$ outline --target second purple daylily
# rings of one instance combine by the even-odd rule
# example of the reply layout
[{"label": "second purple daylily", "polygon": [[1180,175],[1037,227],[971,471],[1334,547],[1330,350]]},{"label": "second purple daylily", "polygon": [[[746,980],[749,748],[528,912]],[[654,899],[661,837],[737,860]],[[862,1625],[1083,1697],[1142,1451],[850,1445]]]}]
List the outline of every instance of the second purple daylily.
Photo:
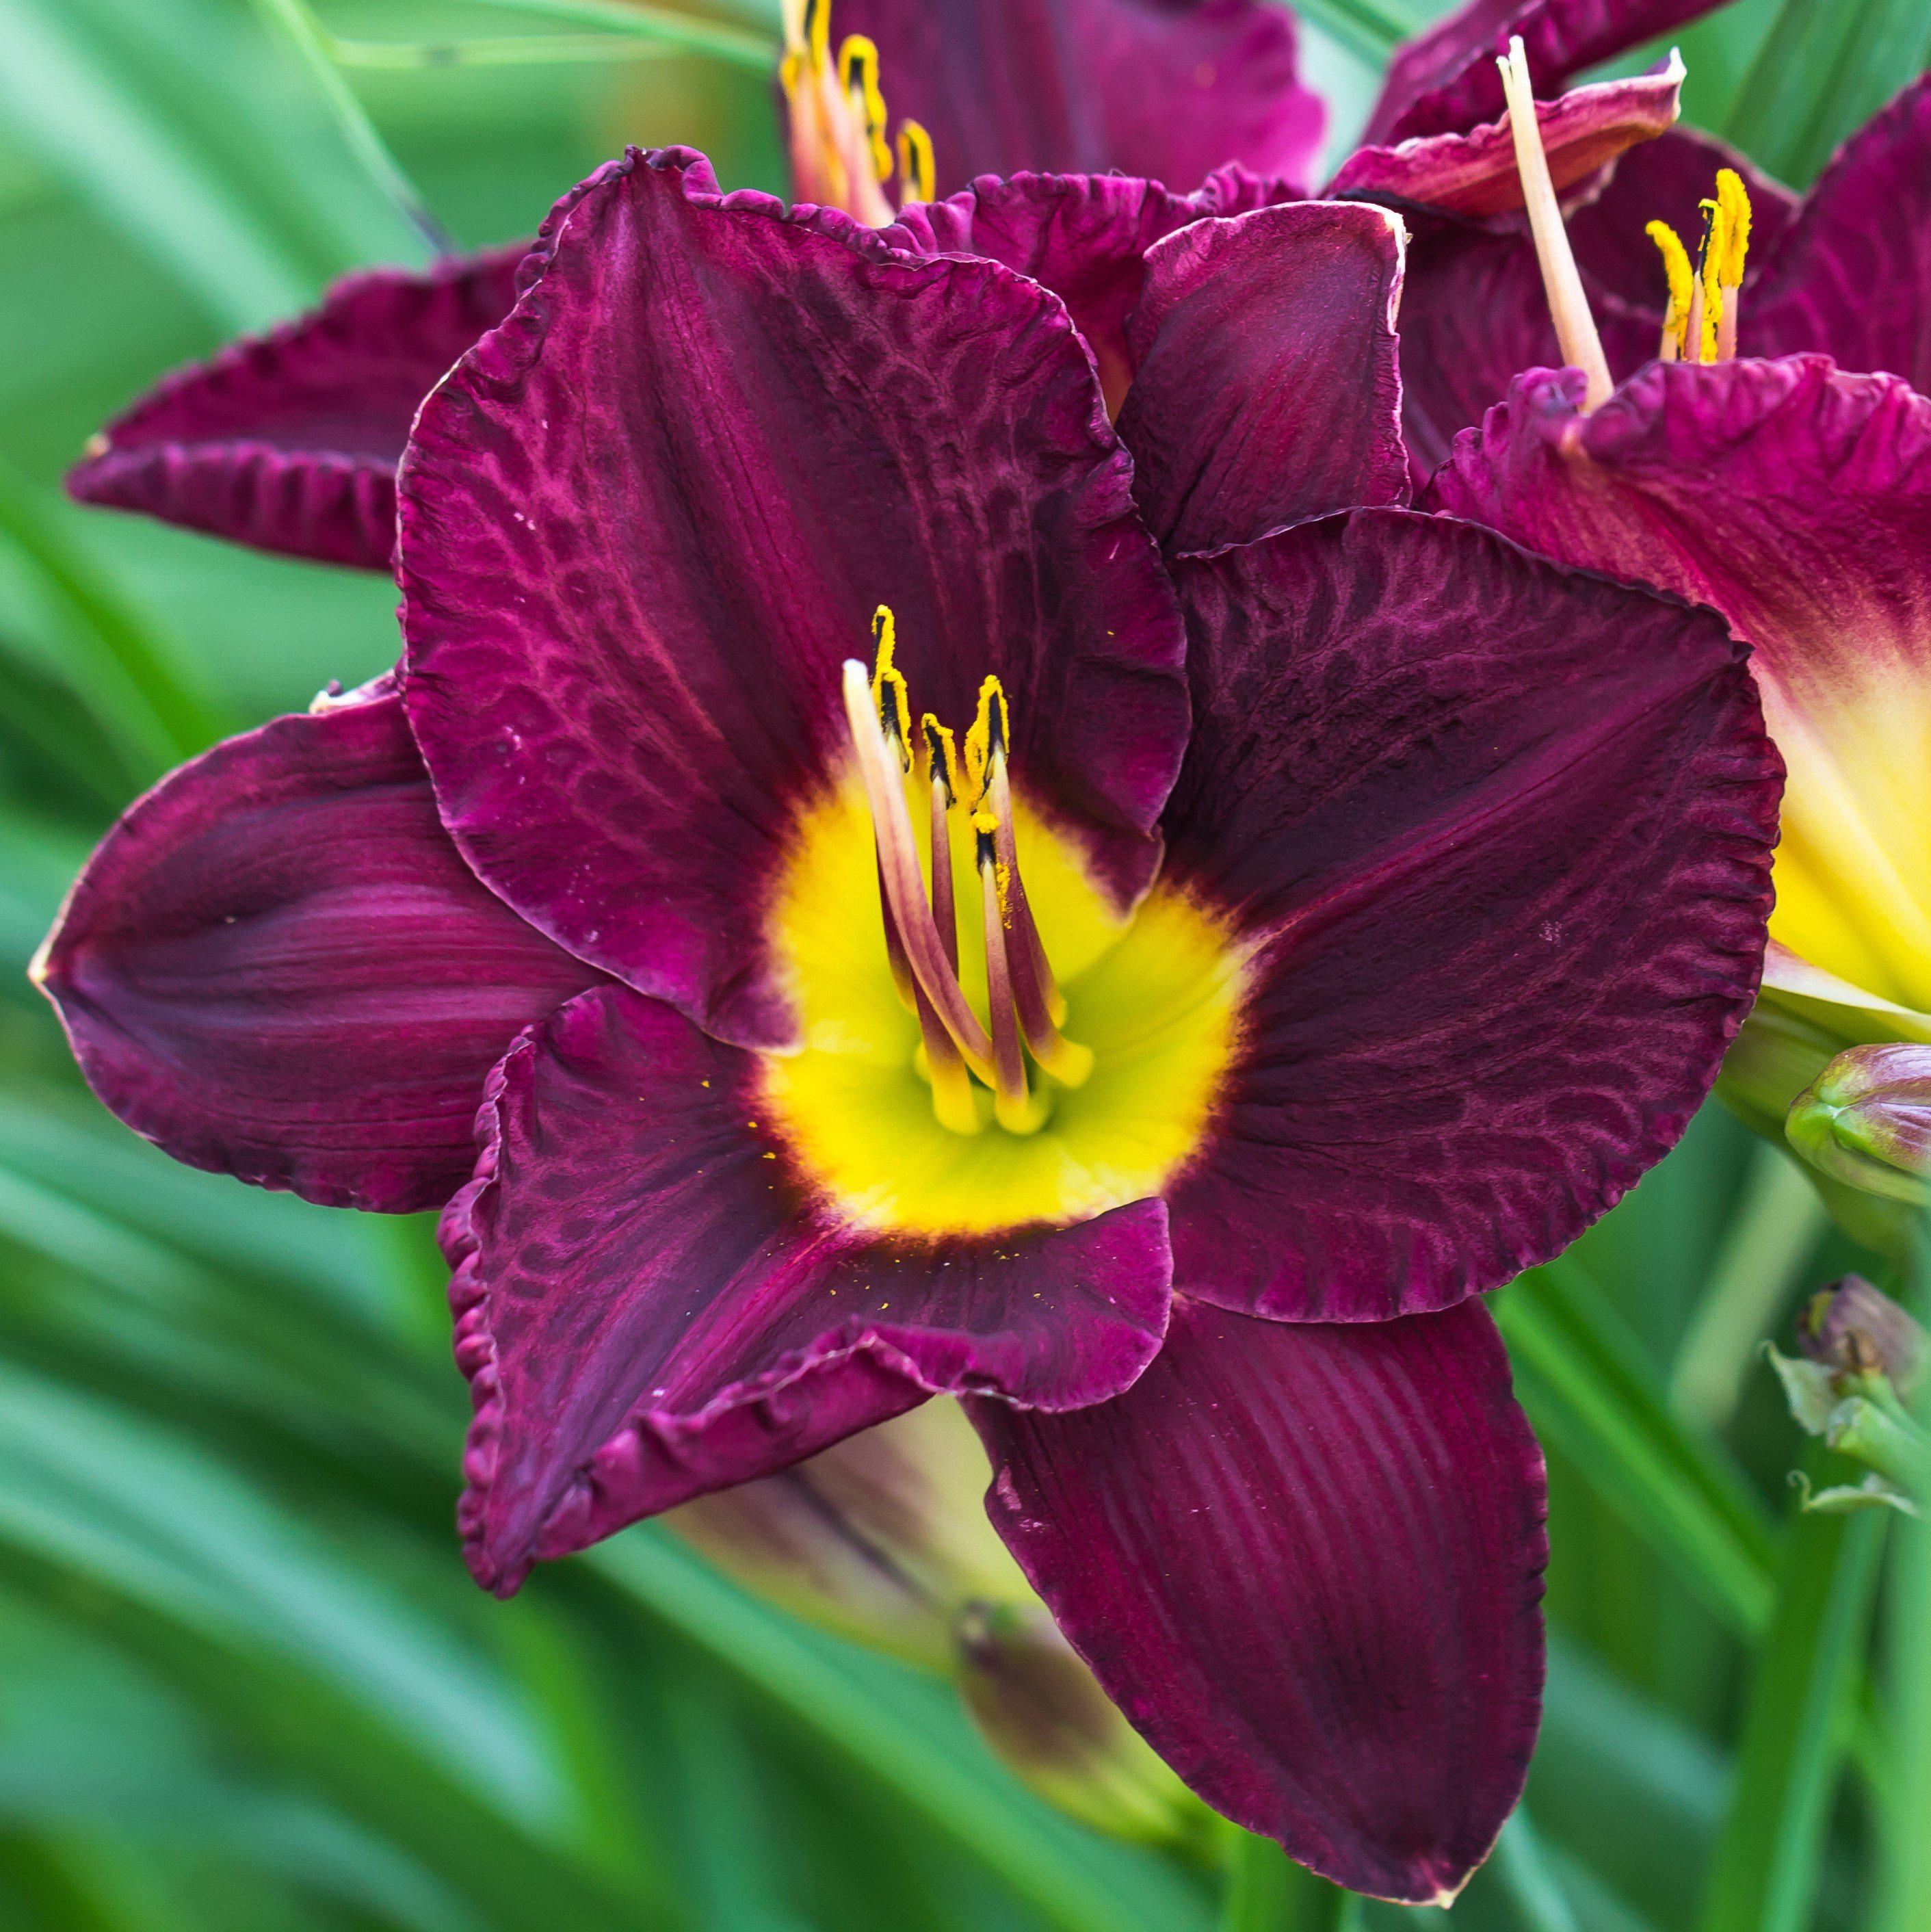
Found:
[{"label": "second purple daylily", "polygon": [[993,1460],[992,1518],[1065,1632],[1136,1727],[1207,1801],[1345,1885],[1403,1900],[1445,1900],[1483,1856],[1519,1790],[1540,1708],[1543,1470],[1479,1294],[1560,1249],[1671,1144],[1706,1090],[1757,982],[1779,776],[1739,649],[1711,614],[1537,560],[1470,524],[1358,503],[1399,490],[1396,226],[1369,208],[1289,204],[1193,224],[1150,250],[1120,342],[1130,374],[1117,433],[1066,307],[1013,268],[716,186],[697,156],[632,154],[565,198],[520,273],[521,296],[423,406],[401,467],[400,675],[216,748],[133,808],[83,874],[38,966],[95,1090],[131,1124],[184,1159],[335,1204],[446,1210],[459,1358],[475,1396],[461,1526],[477,1576],[495,1590],[643,1515],[784,1466],[940,1392],[965,1396]]}]

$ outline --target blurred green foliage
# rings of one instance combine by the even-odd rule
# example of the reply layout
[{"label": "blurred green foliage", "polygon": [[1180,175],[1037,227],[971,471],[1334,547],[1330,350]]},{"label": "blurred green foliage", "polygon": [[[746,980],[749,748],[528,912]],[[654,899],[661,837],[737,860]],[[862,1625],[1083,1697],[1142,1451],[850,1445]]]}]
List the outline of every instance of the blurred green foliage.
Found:
[{"label": "blurred green foliage", "polygon": [[[508,1606],[472,1588],[451,1531],[466,1395],[448,1358],[442,1273],[425,1226],[328,1214],[175,1167],[113,1124],[86,1096],[23,969],[77,864],[120,805],[183,754],[393,658],[391,587],[66,506],[56,479],[90,431],[164,369],[298,306],[358,263],[422,258],[426,244],[266,5],[214,0],[0,0],[0,1924],[24,1932],[276,1932],[288,1929],[838,1932],[1206,1932],[1224,1911],[1218,1876],[1104,1842],[1044,1808],[988,1756],[948,1688],[809,1630],[742,1594],[655,1525],[540,1575]],[[1774,1252],[1753,1236],[1781,1184],[1739,1129],[1713,1111],[1636,1194],[1560,1263],[1506,1292],[1499,1310],[1553,1468],[1551,1693],[1527,1809],[1456,1912],[1472,1932],[1768,1932],[1931,1925],[1923,1798],[1931,1791],[1931,1557],[1907,1524],[1878,1626],[1901,1664],[1891,1696],[1870,1641],[1885,1525],[1792,1520],[1793,1432],[1753,1347],[1850,1256],[1786,1196]],[[703,146],[728,183],[781,186],[769,84],[739,65],[679,54],[568,59],[568,23],[454,0],[324,0],[331,29],[365,42],[547,32],[556,58],[354,72],[353,95],[436,218],[465,246],[529,232],[556,194],[627,137]],[[1745,0],[1687,32],[1687,109],[1798,181],[1926,54],[1927,0]],[[1423,0],[1319,0],[1307,61],[1346,136],[1366,110],[1376,48],[1438,10]],[[1336,1905],[1243,1852],[1226,1923],[1339,1924]],[[1876,1819],[1888,1803],[1901,1821],[1890,1903],[1876,1903]],[[1415,1916],[1374,1906],[1362,1922],[1393,1928]]]}]

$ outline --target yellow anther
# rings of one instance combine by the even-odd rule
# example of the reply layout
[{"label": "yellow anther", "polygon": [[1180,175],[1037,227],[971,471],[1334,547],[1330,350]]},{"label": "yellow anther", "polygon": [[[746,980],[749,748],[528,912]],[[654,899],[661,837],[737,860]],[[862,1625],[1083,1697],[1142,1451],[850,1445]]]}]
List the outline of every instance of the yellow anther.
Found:
[{"label": "yellow anther", "polygon": [[1694,280],[1693,267],[1681,238],[1669,225],[1659,220],[1649,222],[1645,231],[1662,255],[1668,290],[1668,304],[1663,326],[1662,359],[1675,361],[1684,353]]},{"label": "yellow anther", "polygon": [[892,152],[886,136],[886,106],[880,86],[880,58],[876,44],[868,36],[856,34],[847,36],[840,46],[837,64],[840,84],[862,115],[874,175],[881,183],[890,178],[893,166]]},{"label": "yellow anther", "polygon": [[959,798],[961,788],[958,749],[954,734],[929,712],[923,716],[921,722],[931,772],[943,782],[949,804]]},{"label": "yellow anther", "polygon": [[1726,290],[1739,287],[1743,279],[1752,224],[1752,207],[1741,176],[1733,169],[1720,170],[1717,178],[1717,197],[1723,238],[1717,270],[1719,281]]},{"label": "yellow anther", "polygon": [[896,139],[902,205],[932,200],[936,192],[936,170],[934,148],[931,136],[923,124],[908,118],[900,122]]},{"label": "yellow anther", "polygon": [[991,838],[997,833],[997,823],[995,815],[982,805],[971,812],[970,823],[973,831],[979,838]]},{"label": "yellow anther", "polygon": [[821,67],[829,60],[831,0],[804,0],[802,40],[814,67]]},{"label": "yellow anther", "polygon": [[1699,204],[1704,217],[1704,229],[1697,268],[1701,292],[1698,359],[1707,364],[1717,360],[1720,325],[1723,310],[1723,292],[1718,274],[1728,249],[1728,212],[1717,200],[1705,199]]},{"label": "yellow anther", "polygon": [[968,788],[976,801],[983,797],[989,782],[993,749],[1003,749],[1009,741],[1009,710],[1003,686],[996,675],[988,675],[979,689],[976,718],[966,736],[964,751],[965,772]]},{"label": "yellow anther", "polygon": [[907,682],[895,666],[895,617],[889,606],[880,605],[874,614],[871,629],[875,656],[871,683],[872,699],[888,735],[892,736],[902,760],[910,760],[910,708]]}]

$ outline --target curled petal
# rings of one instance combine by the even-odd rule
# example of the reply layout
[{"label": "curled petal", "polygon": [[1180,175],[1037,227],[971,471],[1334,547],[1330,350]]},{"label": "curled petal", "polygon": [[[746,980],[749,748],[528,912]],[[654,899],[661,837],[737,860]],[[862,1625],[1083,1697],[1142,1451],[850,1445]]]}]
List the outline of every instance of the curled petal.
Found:
[{"label": "curled petal", "polygon": [[1387,508],[1354,512],[1178,567],[1189,620],[1196,728],[1166,821],[1171,876],[1225,913],[1251,952],[1245,1042],[1203,1153],[1169,1191],[1177,1280],[1204,1300],[1280,1319],[1363,1321],[1444,1306],[1558,1252],[1673,1144],[1703,1096],[1757,987],[1780,776],[1738,646],[1711,614],[1549,566],[1475,526]]},{"label": "curled petal", "polygon": [[1931,404],[1896,378],[1843,374],[1820,356],[1649,368],[1590,417],[1581,416],[1573,377],[1536,372],[1520,379],[1430,485],[1432,506],[1487,523],[1543,554],[1714,605],[1749,645],[1768,722],[1790,770],[1777,864],[1777,938],[1814,966],[1908,1006],[1931,1008],[1931,764],[1924,749],[1931,741]]},{"label": "curled petal", "polygon": [[172,375],[103,431],[67,480],[79,500],[133,511],[258,548],[319,561],[386,571],[395,542],[395,467],[423,398],[462,354],[509,310],[525,248],[520,244],[415,273],[388,269],[357,275],[337,284],[316,310],[264,336],[237,342],[208,362]]},{"label": "curled petal", "polygon": [[527,918],[576,952],[744,1044],[793,1044],[798,1020],[763,931],[772,882],[803,807],[847,759],[839,664],[866,650],[874,610],[889,605],[916,706],[963,723],[988,671],[1010,694],[1014,769],[1122,901],[1144,887],[1158,856],[1153,827],[1177,766],[1187,722],[1178,611],[1131,501],[1130,463],[1107,424],[1088,356],[1054,297],[990,261],[920,258],[822,210],[794,216],[764,196],[719,196],[698,157],[633,153],[588,183],[552,219],[517,308],[424,406],[403,470],[400,556],[409,707],[448,826],[478,872]]},{"label": "curled petal", "polygon": [[599,976],[522,922],[475,880],[444,833],[398,698],[379,688],[374,695],[274,722],[218,746],[172,776],[125,814],[88,863],[36,964],[36,977],[59,1010],[79,1062],[97,1095],[122,1120],[181,1160],[328,1204],[400,1212],[442,1205],[474,1166],[473,1121],[488,1070],[523,1028]]},{"label": "curled petal", "polygon": [[1105,1398],[1132,1382],[1156,1349],[1167,1319],[1170,1270],[1163,1205],[1147,1200],[1069,1228],[1022,1227],[985,1238],[897,1239],[844,1222],[814,1202],[760,1121],[758,1058],[705,1036],[665,1004],[613,987],[579,998],[521,1040],[490,1078],[477,1175],[445,1216],[458,1357],[475,1402],[460,1520],[478,1580],[508,1594],[535,1561],[580,1550],[643,1515],[784,1467],[937,1393],[994,1392],[1023,1406],[1057,1409]]},{"label": "curled petal", "polygon": [[835,28],[868,34],[880,48],[881,80],[892,114],[917,118],[931,134],[941,192],[949,193],[982,175],[1123,173],[1189,190],[1224,162],[1305,184],[1326,120],[1321,100],[1297,78],[1297,35],[1292,14],[1267,0],[838,0]]},{"label": "curled petal", "polygon": [[[1327,190],[1330,195],[1390,197],[1470,218],[1486,218],[1519,210],[1523,205],[1512,132],[1501,118],[1462,132],[1418,136],[1391,146],[1364,146],[1347,159]],[[1624,150],[1656,138],[1675,123],[1684,69],[1674,58],[1660,70],[1641,76],[1579,87],[1537,106],[1537,120],[1555,189],[1564,196],[1592,183]]]},{"label": "curled petal", "polygon": [[1501,116],[1505,101],[1495,62],[1515,35],[1524,39],[1530,73],[1540,96],[1553,95],[1570,76],[1714,10],[1723,0],[1468,0],[1468,3],[1396,51],[1363,137],[1367,144],[1387,145],[1417,136],[1462,132]]},{"label": "curled petal", "polygon": [[1279,1839],[1294,1858],[1348,1888],[1399,1901],[1447,1904],[1485,1856],[1521,1791],[1539,1720],[1544,1658],[1539,1605],[1546,1551],[1543,1458],[1511,1394],[1506,1358],[1489,1316],[1477,1306],[1359,1327],[1264,1324],[1180,1299],[1159,1358],[1126,1396],[1068,1416],[1028,1415],[993,1401],[973,1405],[996,1470],[988,1505],[995,1523],[1070,1639],[1135,1725],[1196,1792],[1244,1827]]},{"label": "curled petal", "polygon": [[982,178],[943,201],[914,205],[902,211],[892,234],[923,253],[980,255],[1013,268],[1060,297],[1095,357],[1110,406],[1117,412],[1129,378],[1126,326],[1145,284],[1147,252],[1154,242],[1208,216],[1235,214],[1293,197],[1297,190],[1231,166],[1216,170],[1196,190],[1180,195],[1154,182],[1117,175],[1021,174],[1009,178]]},{"label": "curled petal", "polygon": [[1393,321],[1402,289],[1405,232],[1399,218],[1367,206],[1300,202],[1198,224],[1158,243],[1147,254],[1147,286],[1129,329],[1135,376],[1120,417],[1120,433],[1136,458],[1136,488],[1148,526],[1169,552],[1203,552],[1352,505],[1396,502],[1407,494]]}]

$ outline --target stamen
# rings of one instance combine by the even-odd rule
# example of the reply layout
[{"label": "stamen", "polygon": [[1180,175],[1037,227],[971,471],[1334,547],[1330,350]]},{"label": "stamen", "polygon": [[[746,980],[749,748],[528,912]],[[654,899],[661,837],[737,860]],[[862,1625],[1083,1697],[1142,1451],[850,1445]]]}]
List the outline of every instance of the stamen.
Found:
[{"label": "stamen", "polygon": [[[931,909],[943,952],[955,974],[959,958],[949,814],[955,791],[956,755],[951,732],[928,712],[921,721],[928,749],[930,775]],[[935,1115],[943,1124],[961,1133],[977,1133],[982,1125],[968,1070],[949,1034],[921,993],[918,1006],[925,1054],[925,1070],[932,1086]]]},{"label": "stamen", "polygon": [[1567,233],[1543,147],[1523,42],[1517,35],[1511,38],[1508,56],[1498,58],[1527,212],[1560,347],[1567,363],[1582,370],[1585,377],[1585,412],[1593,411],[1609,397],[1614,386]]},{"label": "stamen", "polygon": [[844,706],[874,822],[875,842],[887,904],[897,925],[915,979],[970,1067],[987,1085],[992,1085],[992,1042],[966,1000],[955,973],[946,961],[925,893],[916,843],[906,806],[901,772],[887,750],[885,734],[873,697],[873,680],[859,662],[848,659],[843,672]]},{"label": "stamen", "polygon": [[992,1031],[994,1114],[1000,1125],[1012,1133],[1030,1134],[1044,1122],[1044,1108],[1034,1105],[1029,1091],[1010,970],[1009,875],[997,860],[996,824],[992,814],[981,806],[973,814],[987,969],[988,1002]]},{"label": "stamen", "polygon": [[1694,278],[1688,254],[1676,232],[1666,224],[1659,220],[1648,223],[1645,232],[1662,254],[1668,290],[1668,302],[1658,354],[1665,362],[1678,361],[1685,352]]},{"label": "stamen", "polygon": [[1717,362],[1723,298],[1718,274],[1726,242],[1724,211],[1717,200],[1706,198],[1698,204],[1703,215],[1703,228],[1697,263],[1696,284],[1693,301],[1691,331],[1698,361],[1706,364]]},{"label": "stamen", "polygon": [[1717,359],[1729,360],[1735,355],[1740,313],[1741,286],[1744,276],[1752,224],[1752,208],[1744,182],[1735,170],[1720,169],[1717,177],[1717,198],[1724,228],[1723,245],[1717,267],[1717,280],[1723,292],[1722,310],[1718,322]]},{"label": "stamen", "polygon": [[920,122],[908,118],[901,122],[897,134],[897,152],[901,183],[901,206],[932,200],[936,192],[936,170],[934,147],[930,134]]},{"label": "stamen", "polygon": [[887,739],[897,752],[903,771],[911,769],[910,698],[906,680],[895,667],[895,616],[889,608],[881,604],[874,612],[871,635],[875,654],[871,692]]},{"label": "stamen", "polygon": [[886,138],[886,106],[879,84],[880,58],[876,44],[868,36],[856,34],[847,36],[840,46],[837,62],[840,85],[862,116],[875,178],[881,183],[892,177],[894,154]]}]

